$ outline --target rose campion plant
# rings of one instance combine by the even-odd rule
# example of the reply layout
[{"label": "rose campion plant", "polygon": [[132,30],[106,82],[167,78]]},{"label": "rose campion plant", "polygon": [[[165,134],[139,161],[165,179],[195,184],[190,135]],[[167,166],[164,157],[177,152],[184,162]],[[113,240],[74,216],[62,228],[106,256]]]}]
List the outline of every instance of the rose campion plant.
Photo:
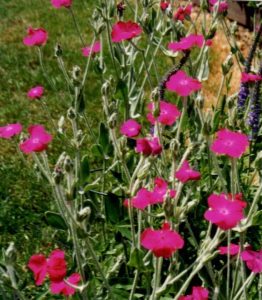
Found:
[{"label": "rose campion plant", "polygon": [[0,127],[0,138],[8,139],[12,138],[12,137],[20,134],[22,130],[22,125],[19,123],[12,123],[14,124],[10,124],[3,126]]},{"label": "rose campion plant", "polygon": [[[247,297],[258,299],[257,274],[261,272],[261,251],[258,246],[258,237],[253,232],[259,224],[261,186],[260,119],[260,88],[262,71],[258,64],[258,50],[262,26],[257,29],[251,49],[245,62],[236,41],[236,35],[225,19],[226,1],[211,1],[201,6],[197,15],[191,2],[181,8],[175,1],[97,1],[86,8],[86,3],[69,0],[50,0],[45,12],[57,15],[57,25],[65,34],[61,40],[45,18],[50,37],[44,28],[29,28],[23,44],[37,49],[24,48],[33,62],[36,51],[39,59],[24,86],[31,87],[27,93],[27,99],[36,100],[47,110],[43,113],[40,109],[25,120],[22,113],[0,126],[0,137],[10,144],[10,151],[18,150],[20,158],[41,183],[48,185],[44,201],[50,198],[50,208],[40,220],[46,220],[40,232],[46,234],[46,222],[52,241],[47,248],[40,237],[38,243],[30,245],[27,267],[32,274],[30,287],[24,287],[31,277],[19,279],[19,269],[15,270],[15,255],[8,248],[1,259],[0,277],[9,279],[7,289],[10,294],[25,299],[45,296],[51,298],[59,295],[68,299],[72,296],[80,300],[93,299],[144,299],[205,300],[220,297],[235,300]],[[212,82],[213,70],[209,59],[216,50],[216,40],[210,52],[213,37],[225,34],[229,45],[224,52],[231,55],[222,65],[223,79],[218,72]],[[230,81],[240,77],[241,90],[238,96],[229,89]],[[210,82],[215,89],[215,99],[207,99],[206,92]],[[44,77],[36,76],[40,85],[34,86],[36,71],[40,68]],[[28,127],[28,133],[22,133],[22,124],[30,124],[32,119],[35,124]],[[236,61],[238,76],[234,76],[232,65]],[[58,104],[50,110],[45,104],[53,105],[52,98]],[[237,109],[239,99],[246,112]],[[30,110],[40,106],[26,103]],[[50,49],[55,46],[55,55],[50,55]],[[64,251],[56,247],[67,249],[67,257]],[[70,31],[70,40],[65,39]],[[79,19],[85,13],[85,20]]]},{"label": "rose campion plant", "polygon": [[46,44],[48,38],[48,34],[46,30],[42,28],[35,28],[29,27],[27,33],[27,35],[23,40],[24,45],[31,47],[34,46],[42,46]]}]

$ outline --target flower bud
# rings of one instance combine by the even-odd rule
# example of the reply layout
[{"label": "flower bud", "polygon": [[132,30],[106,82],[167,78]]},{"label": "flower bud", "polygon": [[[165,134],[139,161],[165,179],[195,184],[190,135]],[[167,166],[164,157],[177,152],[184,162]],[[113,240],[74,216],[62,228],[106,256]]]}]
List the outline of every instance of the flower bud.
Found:
[{"label": "flower bud", "polygon": [[171,197],[166,197],[165,202],[164,200],[163,208],[165,213],[166,219],[168,219],[172,217],[173,217],[173,207],[172,202],[170,198]]},{"label": "flower bud", "polygon": [[86,221],[88,221],[90,217],[91,213],[91,208],[89,207],[84,207],[84,208],[80,210],[77,214],[77,221],[81,222]]},{"label": "flower bud", "polygon": [[170,143],[170,150],[174,153],[176,153],[178,150],[180,146],[180,144],[178,140],[176,139],[172,139]]},{"label": "flower bud", "polygon": [[232,35],[235,35],[238,29],[238,27],[237,22],[233,22],[232,24],[231,22],[230,31]]},{"label": "flower bud", "polygon": [[81,129],[77,131],[76,139],[78,143],[81,143],[83,139],[83,132]]},{"label": "flower bud", "polygon": [[204,98],[202,94],[200,93],[199,93],[195,100],[196,105],[199,109],[203,109],[204,105]]},{"label": "flower bud", "polygon": [[109,118],[108,120],[108,124],[109,128],[114,129],[116,127],[117,123],[117,113],[113,113]]},{"label": "flower bud", "polygon": [[123,17],[124,9],[125,11],[125,6],[124,1],[120,1],[117,5],[117,13],[120,19],[121,18]]},{"label": "flower bud", "polygon": [[259,171],[261,171],[262,169],[262,151],[258,152],[258,153],[254,163],[255,164],[255,168]]},{"label": "flower bud", "polygon": [[58,122],[58,129],[57,129],[60,134],[63,134],[63,128],[65,121],[65,120],[64,116],[61,116]]},{"label": "flower bud", "polygon": [[103,84],[101,90],[101,94],[104,96],[108,96],[110,92],[111,84],[109,80],[106,80]]},{"label": "flower bud", "polygon": [[216,33],[217,29],[217,25],[218,24],[214,23],[211,28],[208,35],[204,38],[206,39],[204,40],[213,39]]},{"label": "flower bud", "polygon": [[207,0],[200,0],[200,8],[203,10],[208,10],[209,6],[209,4]]},{"label": "flower bud", "polygon": [[61,47],[60,44],[57,44],[55,47],[55,57],[59,57],[62,56],[63,52]]},{"label": "flower bud", "polygon": [[63,166],[65,171],[69,173],[73,170],[74,165],[72,160],[71,160],[70,156],[67,155],[64,160],[64,164]]},{"label": "flower bud", "polygon": [[60,184],[61,183],[63,179],[63,175],[62,170],[58,168],[59,169],[55,169],[55,171],[53,173],[53,177],[56,184]]},{"label": "flower bud", "polygon": [[80,67],[76,65],[76,66],[73,67],[72,74],[72,78],[76,81],[78,81],[79,77],[81,73],[81,69]]},{"label": "flower bud", "polygon": [[73,107],[70,107],[67,112],[67,116],[69,120],[73,120],[76,119],[76,113]]},{"label": "flower bud", "polygon": [[149,4],[149,0],[143,0],[142,3],[143,7],[146,8]]},{"label": "flower bud", "polygon": [[207,120],[205,120],[203,126],[203,135],[208,136],[211,134],[211,126],[209,121]]},{"label": "flower bud", "polygon": [[230,70],[233,65],[233,59],[231,54],[229,55],[228,56],[222,65],[222,72],[224,76],[228,74]]},{"label": "flower bud", "polygon": [[137,174],[137,178],[141,179],[140,180],[146,177],[148,174],[149,168],[150,170],[151,163],[148,159],[141,167]]},{"label": "flower bud", "polygon": [[56,163],[55,168],[56,169],[62,168],[62,167],[64,163],[64,161],[66,157],[66,153],[64,152],[62,152],[62,153],[59,157]]},{"label": "flower bud", "polygon": [[229,109],[233,109],[231,108],[235,107],[235,101],[238,95],[236,94],[238,93],[234,94],[227,98],[227,105]]},{"label": "flower bud", "polygon": [[14,243],[15,242],[10,242],[10,243],[6,251],[5,252],[5,260],[7,264],[13,264],[16,260],[16,249]]}]

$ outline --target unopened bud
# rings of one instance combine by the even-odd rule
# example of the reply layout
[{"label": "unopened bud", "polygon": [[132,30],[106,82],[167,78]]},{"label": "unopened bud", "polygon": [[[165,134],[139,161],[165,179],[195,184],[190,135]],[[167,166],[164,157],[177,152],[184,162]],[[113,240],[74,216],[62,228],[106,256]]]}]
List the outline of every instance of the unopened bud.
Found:
[{"label": "unopened bud", "polygon": [[141,179],[145,178],[148,174],[149,169],[151,165],[150,161],[146,161],[141,167],[137,174],[137,178]]},{"label": "unopened bud", "polygon": [[180,146],[180,144],[178,140],[176,139],[172,139],[170,143],[170,150],[174,153],[176,153],[178,150]]},{"label": "unopened bud", "polygon": [[231,54],[229,55],[228,56],[222,65],[222,72],[224,76],[228,74],[230,70],[233,65],[233,59]]},{"label": "unopened bud", "polygon": [[143,7],[146,8],[149,4],[149,0],[143,0],[142,3]]},{"label": "unopened bud", "polygon": [[258,152],[258,153],[254,163],[255,164],[255,168],[259,171],[261,171],[262,169],[262,151]]},{"label": "unopened bud", "polygon": [[209,6],[209,4],[207,0],[200,0],[200,8],[203,10],[208,10]]},{"label": "unopened bud", "polygon": [[5,259],[7,264],[13,264],[15,262],[16,258],[16,250],[14,242],[10,242],[10,243],[6,251],[5,252]]},{"label": "unopened bud", "polygon": [[203,131],[203,135],[208,136],[211,134],[211,128],[210,121],[209,123],[207,119],[205,122],[204,120]]},{"label": "unopened bud", "polygon": [[90,217],[91,213],[91,209],[90,207],[86,207],[82,209],[77,213],[77,221],[81,222],[86,221],[88,221]]},{"label": "unopened bud", "polygon": [[114,128],[117,126],[117,113],[113,113],[109,118],[108,120],[108,124],[109,128],[113,129]]},{"label": "unopened bud", "polygon": [[172,201],[171,201],[170,197],[166,197],[165,202],[164,200],[163,208],[165,213],[166,219],[168,219],[172,217],[173,217],[174,212],[173,207]]},{"label": "unopened bud", "polygon": [[110,90],[111,84],[109,80],[108,80],[104,82],[101,89],[101,92],[103,96],[108,96],[110,92]]},{"label": "unopened bud", "polygon": [[61,116],[58,122],[58,131],[61,135],[63,133],[63,129],[65,121],[65,120],[64,116]]},{"label": "unopened bud", "polygon": [[72,107],[70,107],[67,112],[67,116],[69,120],[74,120],[76,117],[76,113],[74,108]]},{"label": "unopened bud", "polygon": [[55,168],[56,169],[58,169],[62,167],[64,163],[64,161],[66,157],[66,153],[64,152],[62,152],[62,153],[59,157],[56,163]]},{"label": "unopened bud", "polygon": [[56,184],[60,184],[62,182],[63,178],[63,174],[62,169],[56,169],[53,173],[53,177]]},{"label": "unopened bud", "polygon": [[76,135],[76,139],[78,143],[81,143],[83,138],[83,132],[80,128],[80,130],[78,130]]},{"label": "unopened bud", "polygon": [[196,105],[199,109],[203,109],[204,105],[204,98],[202,94],[200,93],[199,93],[195,100],[196,104]]},{"label": "unopened bud", "polygon": [[58,43],[55,47],[55,57],[59,57],[62,56],[63,52],[61,47]]},{"label": "unopened bud", "polygon": [[78,80],[81,73],[81,68],[80,67],[76,65],[76,66],[73,67],[72,74],[73,79],[77,81]]},{"label": "unopened bud", "polygon": [[69,173],[73,170],[73,166],[74,166],[73,162],[70,157],[70,156],[67,155],[65,158],[63,168],[64,166],[64,170]]},{"label": "unopened bud", "polygon": [[152,90],[151,95],[151,100],[154,102],[158,101],[159,95],[159,93],[158,88],[156,88]]},{"label": "unopened bud", "polygon": [[233,109],[231,108],[235,107],[236,104],[235,103],[236,97],[237,99],[237,94],[233,94],[233,95],[227,98],[227,105],[229,109]]},{"label": "unopened bud", "polygon": [[213,24],[208,34],[205,38],[205,40],[212,39],[213,39],[214,35],[215,36],[217,29],[217,24],[215,24],[217,23]]},{"label": "unopened bud", "polygon": [[233,22],[230,27],[230,31],[232,35],[235,35],[238,29],[238,27],[237,22]]}]

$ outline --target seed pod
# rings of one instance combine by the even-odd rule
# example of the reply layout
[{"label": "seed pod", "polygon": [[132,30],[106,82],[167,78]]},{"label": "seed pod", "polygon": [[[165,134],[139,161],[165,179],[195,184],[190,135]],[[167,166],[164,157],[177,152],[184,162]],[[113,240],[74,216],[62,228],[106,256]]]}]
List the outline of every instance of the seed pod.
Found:
[{"label": "seed pod", "polygon": [[57,44],[55,47],[55,57],[61,57],[63,53],[62,49],[60,44]]},{"label": "seed pod", "polygon": [[67,116],[69,120],[75,120],[76,118],[76,113],[74,108],[72,107],[70,107],[67,112]]},{"label": "seed pod", "polygon": [[88,221],[90,217],[91,213],[91,208],[89,207],[85,207],[78,212],[77,213],[77,221],[81,222],[86,221]]}]

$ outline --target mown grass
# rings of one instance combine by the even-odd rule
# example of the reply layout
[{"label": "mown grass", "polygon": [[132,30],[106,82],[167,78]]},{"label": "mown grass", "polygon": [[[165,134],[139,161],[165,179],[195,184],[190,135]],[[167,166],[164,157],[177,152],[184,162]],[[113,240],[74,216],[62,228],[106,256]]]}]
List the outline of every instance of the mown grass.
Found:
[{"label": "mown grass", "polygon": [[[44,124],[50,132],[55,133],[49,115],[44,111],[39,101],[29,101],[26,95],[29,88],[39,84],[45,86],[45,100],[50,110],[51,115],[55,123],[70,105],[63,78],[54,55],[54,47],[58,43],[63,47],[63,57],[66,67],[70,70],[77,64],[83,69],[87,60],[81,54],[81,43],[77,35],[69,13],[66,9],[56,10],[51,7],[49,0],[17,0],[13,1],[3,0],[0,4],[0,16],[1,20],[0,27],[1,36],[0,51],[0,84],[1,88],[0,97],[0,118],[1,126],[8,123],[19,122],[23,124],[25,132],[28,124]],[[0,209],[1,213],[0,220],[0,245],[5,249],[10,241],[15,241],[20,254],[19,258],[24,264],[33,251],[40,251],[39,247],[49,242],[56,243],[55,234],[52,235],[44,221],[44,212],[53,206],[53,201],[50,190],[42,179],[36,177],[33,171],[33,165],[29,157],[26,165],[17,152],[16,145],[18,141],[6,141],[2,139],[0,150]],[[43,27],[49,32],[49,41],[43,49],[45,66],[48,74],[52,74],[55,81],[56,90],[52,89],[43,75],[39,62],[37,50],[23,45],[22,40],[29,26],[35,27]],[[95,1],[74,1],[74,10],[79,22],[86,44],[90,43],[92,38],[89,22],[89,18],[94,6]],[[98,112],[100,105],[94,100],[99,98],[100,92],[97,86],[96,74],[89,77],[90,84],[86,90],[87,103],[86,112],[93,116],[90,118],[91,126],[100,118]],[[53,153],[52,162],[56,160],[59,153],[67,148],[57,137],[49,150]]]}]

